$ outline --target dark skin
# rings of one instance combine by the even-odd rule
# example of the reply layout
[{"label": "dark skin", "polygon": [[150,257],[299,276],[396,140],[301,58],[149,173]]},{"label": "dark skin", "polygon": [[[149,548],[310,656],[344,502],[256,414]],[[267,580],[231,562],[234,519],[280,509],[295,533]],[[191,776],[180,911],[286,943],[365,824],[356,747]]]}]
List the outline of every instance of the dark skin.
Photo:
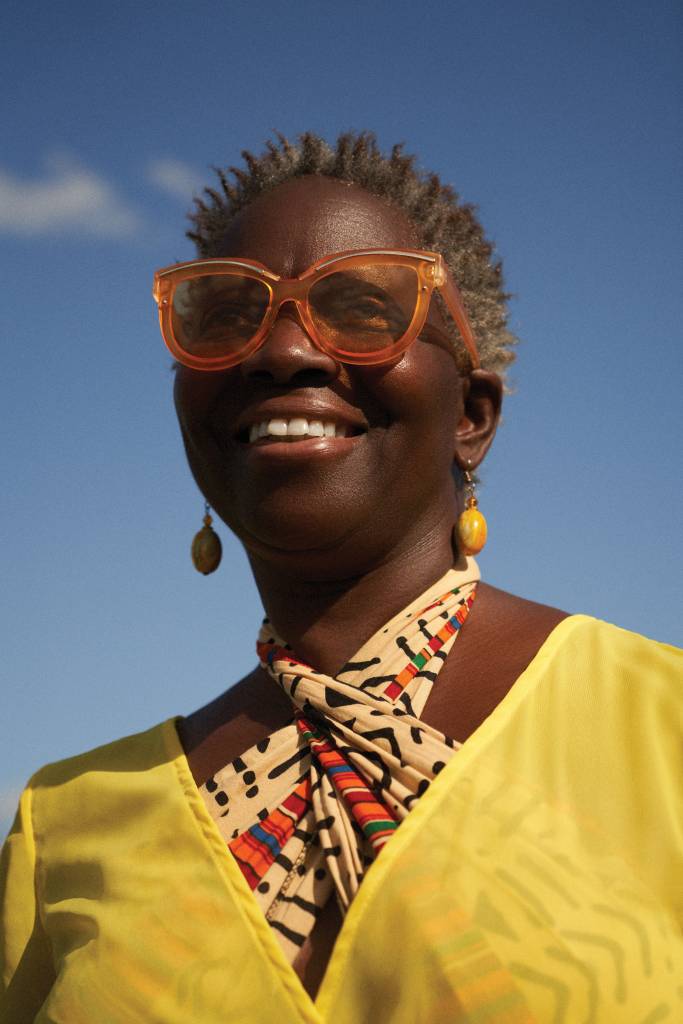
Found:
[{"label": "dark skin", "polygon": [[[190,467],[203,495],[245,545],[266,613],[301,659],[333,675],[376,630],[453,565],[452,529],[459,510],[452,465],[478,467],[493,440],[500,415],[502,388],[497,375],[480,370],[461,377],[439,310],[433,302],[426,329],[399,361],[386,367],[353,367],[340,364],[313,346],[290,303],[284,306],[265,344],[238,366],[220,374],[177,369],[175,401]],[[286,183],[249,205],[234,221],[215,255],[251,257],[283,276],[295,276],[326,254],[365,247],[420,249],[419,237],[404,213],[356,186],[311,176]],[[463,743],[500,702],[566,613],[527,601],[480,582],[476,602],[426,706],[423,720]],[[199,786],[232,759],[291,720],[291,705],[263,670],[257,668],[235,686],[179,724],[180,738]],[[298,415],[344,422],[353,438],[292,444],[282,456],[243,443],[244,425],[278,416]],[[309,994],[316,994],[342,921],[334,900],[330,900],[294,965]]]}]

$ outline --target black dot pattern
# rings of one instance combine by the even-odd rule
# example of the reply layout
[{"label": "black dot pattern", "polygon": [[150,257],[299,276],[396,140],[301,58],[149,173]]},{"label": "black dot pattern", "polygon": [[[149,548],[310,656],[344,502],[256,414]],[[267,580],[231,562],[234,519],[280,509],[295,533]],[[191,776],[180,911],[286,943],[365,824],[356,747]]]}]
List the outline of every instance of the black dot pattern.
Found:
[{"label": "black dot pattern", "polygon": [[[335,775],[326,771],[325,751],[303,734],[309,730],[333,746],[373,796],[399,825],[460,745],[419,720],[464,616],[460,614],[475,586],[462,569],[441,580],[388,623],[341,669],[336,679],[306,667],[290,649],[286,655],[274,650],[260,662],[289,700],[293,709],[291,721],[241,754],[204,784],[205,802],[242,869],[277,938],[291,962],[311,932],[318,910],[337,888],[339,903],[347,906],[382,845],[394,832],[384,830],[378,844],[375,830],[364,832],[365,818],[353,816],[356,803],[349,800]],[[258,642],[283,649],[283,640],[262,632]],[[452,579],[463,580],[464,592],[458,597]],[[309,779],[308,790],[299,785]]]}]

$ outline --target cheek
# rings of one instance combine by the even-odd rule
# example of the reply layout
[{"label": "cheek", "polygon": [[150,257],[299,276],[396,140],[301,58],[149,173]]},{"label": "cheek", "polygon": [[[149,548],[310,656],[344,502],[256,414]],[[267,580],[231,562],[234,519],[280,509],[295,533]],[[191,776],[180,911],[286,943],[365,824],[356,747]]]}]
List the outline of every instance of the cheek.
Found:
[{"label": "cheek", "polygon": [[449,459],[452,455],[456,429],[463,409],[462,382],[454,360],[450,354],[437,346],[418,341],[396,365],[377,376],[374,387],[376,397],[385,408],[396,427],[405,429],[417,445],[436,445],[437,449],[448,449]]},{"label": "cheek", "polygon": [[174,403],[189,467],[198,487],[212,505],[216,500],[215,467],[220,464],[221,456],[215,437],[211,429],[211,412],[226,393],[226,374],[201,373],[181,368],[176,373],[174,388]]},{"label": "cheek", "polygon": [[180,367],[176,372],[173,395],[176,414],[184,437],[188,440],[207,435],[209,428],[211,411],[226,392],[228,373],[203,373]]}]

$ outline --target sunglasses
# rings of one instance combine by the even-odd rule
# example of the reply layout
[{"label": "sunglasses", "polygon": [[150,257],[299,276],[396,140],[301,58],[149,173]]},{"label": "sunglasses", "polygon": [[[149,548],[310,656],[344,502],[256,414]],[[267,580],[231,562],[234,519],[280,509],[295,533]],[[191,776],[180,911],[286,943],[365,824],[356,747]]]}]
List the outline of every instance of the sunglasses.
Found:
[{"label": "sunglasses", "polygon": [[402,355],[423,329],[434,289],[439,290],[475,369],[480,365],[475,339],[458,289],[442,256],[434,252],[368,249],[342,252],[321,258],[296,278],[282,278],[257,261],[239,258],[214,258],[191,260],[155,272],[153,294],[158,306],[162,337],[171,354],[183,365],[201,371],[221,371],[240,363],[264,343],[283,303],[294,302],[299,318],[314,345],[339,362],[362,365],[389,363]]}]

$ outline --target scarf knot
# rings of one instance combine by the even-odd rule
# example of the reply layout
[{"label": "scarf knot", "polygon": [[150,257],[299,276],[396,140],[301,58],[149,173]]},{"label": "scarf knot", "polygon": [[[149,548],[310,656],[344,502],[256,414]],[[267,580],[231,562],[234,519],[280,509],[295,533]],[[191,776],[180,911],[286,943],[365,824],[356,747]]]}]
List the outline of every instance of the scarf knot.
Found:
[{"label": "scarf knot", "polygon": [[289,697],[293,708],[293,721],[231,762],[202,787],[202,794],[239,866],[291,961],[314,926],[316,914],[334,891],[343,913],[349,907],[367,868],[460,745],[419,720],[425,704],[473,602],[479,573],[475,562],[468,558],[464,566],[450,571],[375,633],[333,678],[302,662],[266,619],[256,643],[260,664]]}]

